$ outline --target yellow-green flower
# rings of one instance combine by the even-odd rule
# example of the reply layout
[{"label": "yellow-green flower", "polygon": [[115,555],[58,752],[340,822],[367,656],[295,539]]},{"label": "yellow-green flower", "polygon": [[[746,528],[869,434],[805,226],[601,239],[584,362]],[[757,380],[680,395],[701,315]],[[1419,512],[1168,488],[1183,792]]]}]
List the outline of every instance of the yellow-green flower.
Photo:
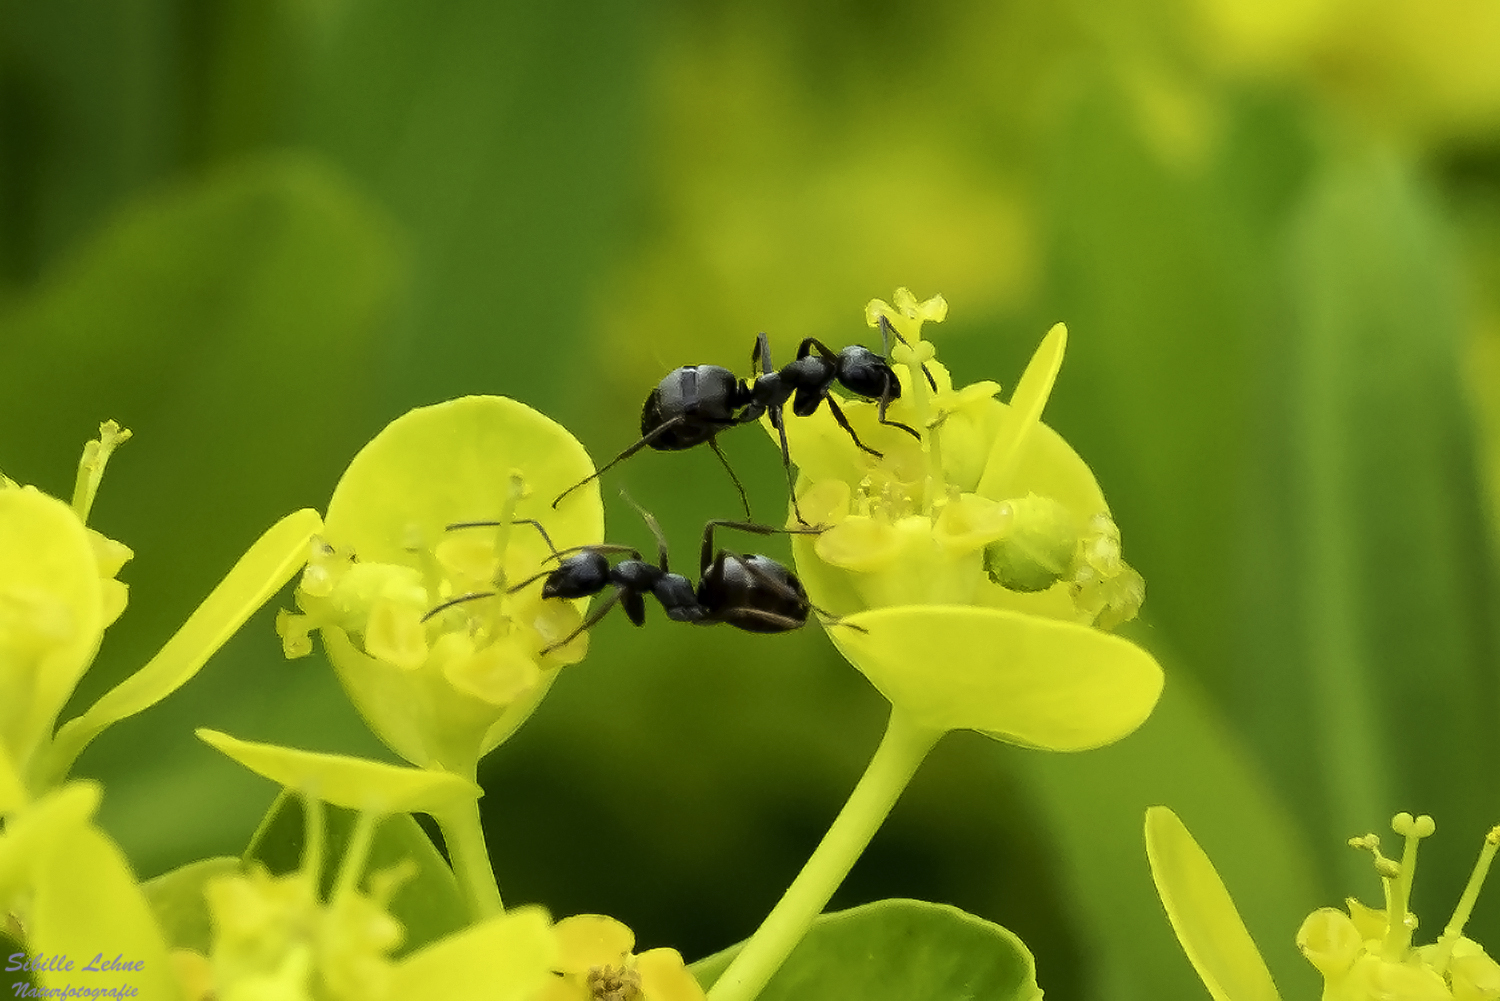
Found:
[{"label": "yellow-green flower", "polygon": [[71,506],[30,487],[0,481],[0,743],[33,796],[61,782],[79,753],[106,727],[151,706],[191,679],[212,653],[302,565],[308,540],[320,525],[316,513],[304,510],[288,516],[261,537],[161,650],[147,664],[54,734],[58,715],[97,654],[104,631],[125,609],[129,590],[115,578],[132,552],[85,525],[112,450],[131,436],[111,420],[101,425],[99,439],[85,446]]},{"label": "yellow-green flower", "polygon": [[0,922],[17,932],[29,958],[73,957],[73,970],[42,962],[31,974],[42,989],[107,989],[121,985],[122,973],[83,969],[104,947],[142,965],[127,977],[142,997],[173,1001],[182,997],[164,937],[122,851],[91,822],[102,796],[97,783],[73,781],[32,801],[26,798],[20,777],[4,750],[0,750]]},{"label": "yellow-green flower", "polygon": [[[1500,842],[1500,826],[1488,832],[1477,864],[1454,913],[1435,943],[1413,947],[1412,937],[1418,923],[1409,906],[1419,841],[1436,830],[1432,818],[1401,813],[1392,819],[1392,829],[1405,840],[1400,861],[1385,858],[1374,833],[1350,840],[1351,846],[1372,852],[1384,890],[1385,906],[1377,910],[1349,897],[1346,911],[1323,907],[1306,918],[1296,935],[1297,946],[1324,977],[1324,1001],[1492,1001],[1500,996],[1500,966],[1475,942],[1463,936],[1463,930]],[[1145,815],[1147,852],[1157,889],[1178,939],[1215,1001],[1274,1001],[1280,995],[1214,867],[1174,813],[1165,807],[1154,807]]]},{"label": "yellow-green flower", "polygon": [[[408,876],[403,865],[369,876],[367,893],[358,889],[379,819],[395,813],[424,812],[439,818],[460,885],[472,901],[484,891],[495,893],[475,813],[466,814],[482,791],[474,783],[446,771],[408,767],[239,740],[211,730],[199,730],[200,738],[251,770],[301,794],[305,803],[304,857],[298,871],[276,878],[259,869],[212,879],[206,889],[216,932],[210,961],[178,956],[187,972],[208,980],[220,1001],[357,1001],[455,999],[528,1001],[543,987],[556,963],[558,940],[544,911],[534,907],[501,914],[498,895],[471,926],[396,962],[388,955],[402,940],[403,930],[388,912],[388,903]],[[324,802],[361,812],[326,901],[320,900]],[[480,864],[489,885],[478,891],[466,881]]]},{"label": "yellow-green flower", "polygon": [[[585,450],[565,429],[525,405],[501,397],[469,397],[409,412],[388,426],[357,455],[334,490],[323,536],[316,541],[296,597],[303,614],[283,613],[277,624],[289,657],[310,652],[309,631],[317,627],[344,688],[370,726],[392,749],[415,764],[472,776],[478,760],[524,721],[555,678],[557,668],[583,658],[588,636],[553,648],[579,625],[582,604],[542,599],[539,585],[508,595],[508,586],[536,574],[553,550],[602,541],[602,510],[596,484],[580,490],[559,513],[547,502],[594,471]],[[459,522],[490,522],[488,526],[447,530]],[[469,595],[477,596],[430,615],[437,607]],[[545,525],[544,535],[527,518]]]},{"label": "yellow-green flower", "polygon": [[1005,740],[1059,750],[1076,750],[1108,743],[1130,732],[1148,716],[1163,684],[1160,668],[1142,649],[1102,631],[1133,617],[1144,597],[1144,581],[1121,558],[1120,535],[1089,468],[1062,438],[1039,420],[1066,348],[1066,329],[1059,323],[1045,338],[1007,403],[997,401],[998,384],[986,381],[956,388],[923,333],[924,324],[943,320],[948,307],[940,295],[923,302],[899,288],[892,305],[876,299],[865,310],[869,325],[900,335],[892,353],[902,389],[887,418],[920,431],[920,439],[880,421],[876,402],[841,402],[850,425],[879,458],[859,449],[827,410],[785,421],[791,455],[799,467],[798,498],[803,516],[827,530],[792,540],[799,575],[814,603],[849,623],[829,629],[836,645],[894,704],[922,726],[938,729],[973,728]]},{"label": "yellow-green flower", "polygon": [[555,927],[561,950],[554,977],[533,1001],[704,1001],[703,992],[675,949],[658,948],[633,956],[634,935],[628,927],[613,918],[601,915],[575,915],[559,922]]}]

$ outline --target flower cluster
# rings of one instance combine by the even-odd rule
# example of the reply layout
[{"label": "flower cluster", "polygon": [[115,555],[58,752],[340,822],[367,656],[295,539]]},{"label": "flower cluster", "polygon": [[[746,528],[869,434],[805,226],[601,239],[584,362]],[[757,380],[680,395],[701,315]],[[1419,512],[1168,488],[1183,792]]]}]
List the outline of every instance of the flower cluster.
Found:
[{"label": "flower cluster", "polygon": [[412,763],[472,775],[479,759],[518,727],[549,688],[558,667],[581,660],[587,650],[587,634],[557,645],[579,626],[581,603],[542,599],[540,587],[511,588],[534,577],[559,547],[574,547],[602,541],[602,511],[596,486],[556,513],[547,500],[593,470],[580,444],[560,426],[522,404],[500,397],[470,397],[413,411],[392,423],[353,459],[328,506],[325,531],[315,541],[296,598],[301,613],[282,612],[277,622],[288,657],[310,653],[310,631],[316,628],[349,695],[378,736]]},{"label": "flower cluster", "polygon": [[1144,597],[1143,579],[1122,559],[1119,533],[1087,464],[1040,418],[1065,352],[1066,329],[1058,324],[1045,338],[1006,404],[995,398],[1001,386],[987,381],[956,388],[922,328],[947,316],[941,295],[920,302],[903,287],[890,304],[876,299],[866,309],[867,323],[898,342],[891,350],[901,391],[883,415],[878,402],[842,402],[849,427],[876,455],[858,445],[827,410],[786,423],[788,443],[799,470],[798,505],[804,517],[827,530],[792,540],[799,575],[815,605],[848,620],[851,628],[829,630],[839,649],[893,701],[922,724],[940,729],[970,728],[1018,743],[1063,750],[1098,746],[1130,733],[1147,717],[1161,689],[1161,670],[1143,650],[1104,631],[1134,617]]},{"label": "flower cluster", "polygon": [[[1376,909],[1349,897],[1346,910],[1320,908],[1304,921],[1296,936],[1297,947],[1324,977],[1324,1001],[1493,1001],[1500,996],[1500,967],[1480,945],[1462,934],[1500,841],[1500,826],[1487,833],[1478,863],[1448,923],[1435,942],[1420,947],[1411,944],[1418,922],[1409,905],[1419,842],[1436,830],[1432,817],[1397,813],[1390,826],[1405,842],[1399,862],[1385,857],[1374,833],[1350,840],[1350,846],[1371,852],[1383,886],[1385,907]],[[1177,938],[1212,995],[1219,1001],[1245,1001],[1278,997],[1273,981],[1210,861],[1174,813],[1164,807],[1153,807],[1146,815],[1146,841],[1153,877]]]}]

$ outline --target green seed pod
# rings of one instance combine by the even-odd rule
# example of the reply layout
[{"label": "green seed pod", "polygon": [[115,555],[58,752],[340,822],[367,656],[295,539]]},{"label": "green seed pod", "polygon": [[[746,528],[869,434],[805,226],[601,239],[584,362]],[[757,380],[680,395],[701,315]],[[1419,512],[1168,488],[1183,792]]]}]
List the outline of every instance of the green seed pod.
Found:
[{"label": "green seed pod", "polygon": [[1072,573],[1078,555],[1079,535],[1076,520],[1064,505],[1050,498],[1028,493],[1026,498],[1007,501],[1013,512],[1012,529],[1005,537],[985,548],[985,566],[992,581],[1010,590],[1030,593],[1045,590]]}]

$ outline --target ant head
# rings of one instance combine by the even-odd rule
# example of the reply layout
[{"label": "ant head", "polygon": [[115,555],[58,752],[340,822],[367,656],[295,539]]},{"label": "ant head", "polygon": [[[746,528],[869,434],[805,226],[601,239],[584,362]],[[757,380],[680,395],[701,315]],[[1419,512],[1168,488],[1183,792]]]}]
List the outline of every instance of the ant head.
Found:
[{"label": "ant head", "polygon": [[898,399],[901,393],[900,384],[894,371],[886,360],[863,346],[853,344],[838,353],[838,382],[852,393],[867,398],[875,399],[883,397],[890,400]]}]

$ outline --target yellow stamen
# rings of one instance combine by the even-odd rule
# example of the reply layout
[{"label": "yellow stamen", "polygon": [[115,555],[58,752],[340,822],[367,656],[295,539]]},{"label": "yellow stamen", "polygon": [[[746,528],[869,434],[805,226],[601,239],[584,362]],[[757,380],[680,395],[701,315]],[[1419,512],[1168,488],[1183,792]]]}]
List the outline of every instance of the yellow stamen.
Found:
[{"label": "yellow stamen", "polygon": [[1394,832],[1406,838],[1398,875],[1390,884],[1390,894],[1387,912],[1387,931],[1382,946],[1383,957],[1390,962],[1400,962],[1408,950],[1416,922],[1408,910],[1411,888],[1415,872],[1418,845],[1421,839],[1431,835],[1436,828],[1431,816],[1423,815],[1413,818],[1411,814],[1403,812],[1393,817],[1391,825]]},{"label": "yellow stamen", "polygon": [[122,428],[116,421],[110,420],[100,424],[100,438],[86,443],[79,465],[72,506],[80,519],[86,523],[107,463],[113,451],[132,436],[132,431]]}]

